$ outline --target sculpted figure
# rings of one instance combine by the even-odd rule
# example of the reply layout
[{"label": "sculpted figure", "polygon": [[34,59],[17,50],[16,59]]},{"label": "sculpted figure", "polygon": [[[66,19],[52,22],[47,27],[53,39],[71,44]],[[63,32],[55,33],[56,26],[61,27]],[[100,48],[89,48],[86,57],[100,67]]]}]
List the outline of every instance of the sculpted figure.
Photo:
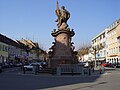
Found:
[{"label": "sculpted figure", "polygon": [[58,28],[63,27],[66,28],[64,27],[68,27],[67,22],[70,17],[70,13],[66,10],[64,6],[61,7],[61,11],[59,8],[58,3],[58,1],[56,5],[56,10],[55,11],[58,18],[56,21],[57,23],[58,21],[57,27],[58,25]]}]

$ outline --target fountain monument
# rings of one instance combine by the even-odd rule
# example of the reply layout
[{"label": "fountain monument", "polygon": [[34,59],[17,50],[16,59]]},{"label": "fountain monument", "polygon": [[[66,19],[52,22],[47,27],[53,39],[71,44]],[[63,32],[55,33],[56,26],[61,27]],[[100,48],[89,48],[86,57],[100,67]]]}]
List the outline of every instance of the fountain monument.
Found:
[{"label": "fountain monument", "polygon": [[58,28],[53,30],[51,34],[54,38],[55,42],[51,43],[53,44],[49,50],[50,50],[49,53],[49,66],[55,68],[59,65],[62,64],[73,64],[77,63],[76,54],[75,50],[74,52],[75,47],[72,45],[75,43],[71,42],[72,38],[75,34],[73,30],[74,29],[70,29],[68,24],[67,23],[68,19],[70,18],[70,14],[65,8],[65,6],[62,6],[60,10],[58,4],[58,3],[57,1],[56,8],[55,12],[57,16],[57,20],[54,22],[57,22],[57,26]]}]

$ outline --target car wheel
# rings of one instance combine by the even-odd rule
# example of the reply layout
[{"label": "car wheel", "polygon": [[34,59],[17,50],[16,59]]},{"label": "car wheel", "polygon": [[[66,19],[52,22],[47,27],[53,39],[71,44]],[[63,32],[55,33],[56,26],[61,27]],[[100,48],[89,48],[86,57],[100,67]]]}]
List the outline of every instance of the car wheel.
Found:
[{"label": "car wheel", "polygon": [[27,70],[27,68],[24,69]]}]

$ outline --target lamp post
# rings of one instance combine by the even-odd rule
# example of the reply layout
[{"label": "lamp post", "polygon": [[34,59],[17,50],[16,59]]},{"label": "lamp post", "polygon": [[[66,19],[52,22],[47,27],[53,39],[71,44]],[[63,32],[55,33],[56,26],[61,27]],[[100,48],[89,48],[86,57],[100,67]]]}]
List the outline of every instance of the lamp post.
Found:
[{"label": "lamp post", "polygon": [[97,67],[96,63],[97,65],[96,56],[96,51],[97,51],[95,47],[94,51],[95,49],[95,68]]},{"label": "lamp post", "polygon": [[97,50],[95,47],[92,47],[92,51],[93,49],[94,53],[91,53],[94,55],[95,59],[94,63],[95,61],[95,67],[94,65],[95,69],[97,67],[96,63],[97,64],[96,58],[96,54]]}]

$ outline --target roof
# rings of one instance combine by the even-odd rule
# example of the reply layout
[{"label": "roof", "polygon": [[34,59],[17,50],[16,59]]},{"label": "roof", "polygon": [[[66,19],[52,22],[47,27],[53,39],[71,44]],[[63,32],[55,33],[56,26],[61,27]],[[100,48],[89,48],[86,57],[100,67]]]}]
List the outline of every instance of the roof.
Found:
[{"label": "roof", "polygon": [[96,39],[97,38],[101,35],[106,32],[107,29],[104,29],[104,30],[95,36],[92,40]]},{"label": "roof", "polygon": [[18,44],[13,40],[1,34],[0,35],[0,42],[7,43],[5,44],[12,45],[13,46],[18,47]]}]

